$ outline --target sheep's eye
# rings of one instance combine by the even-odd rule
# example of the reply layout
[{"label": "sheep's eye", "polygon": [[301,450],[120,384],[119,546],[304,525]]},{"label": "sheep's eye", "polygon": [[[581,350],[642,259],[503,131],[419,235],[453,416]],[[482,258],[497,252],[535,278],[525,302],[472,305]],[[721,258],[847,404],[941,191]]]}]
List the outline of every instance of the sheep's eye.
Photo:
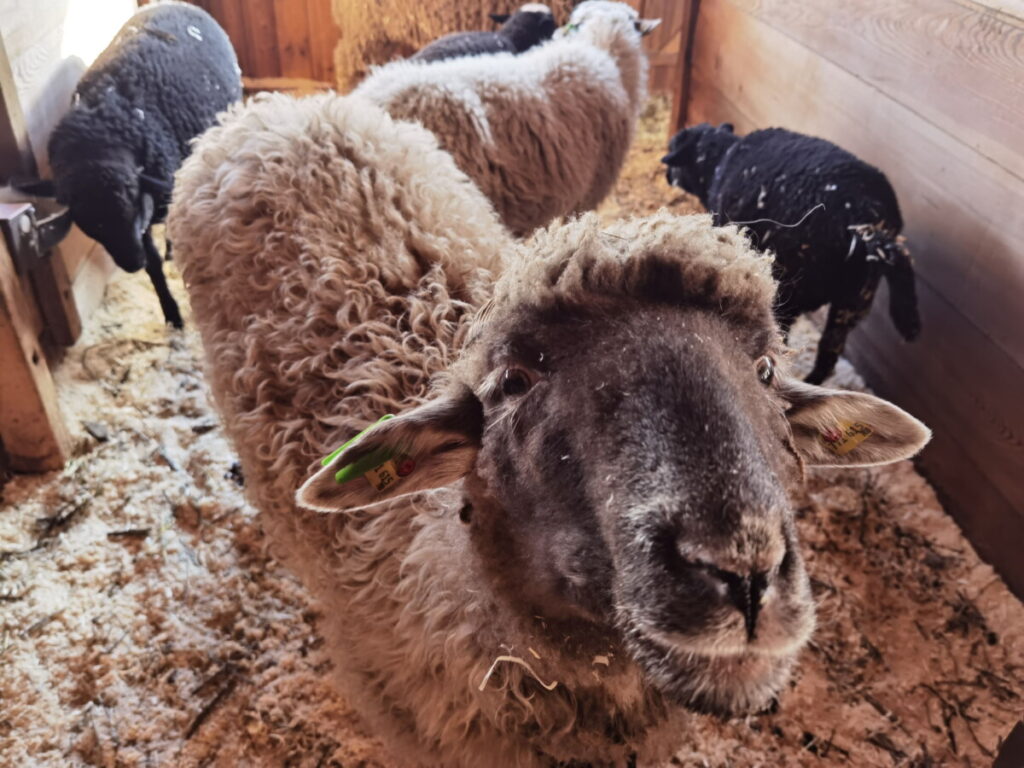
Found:
[{"label": "sheep's eye", "polygon": [[767,384],[771,383],[773,379],[775,371],[775,364],[771,357],[766,355],[759,358],[756,362],[756,368],[758,377],[762,383]]},{"label": "sheep's eye", "polygon": [[529,372],[522,368],[518,367],[513,367],[505,370],[502,376],[501,388],[504,395],[509,396],[517,396],[525,394],[533,385],[534,381]]}]

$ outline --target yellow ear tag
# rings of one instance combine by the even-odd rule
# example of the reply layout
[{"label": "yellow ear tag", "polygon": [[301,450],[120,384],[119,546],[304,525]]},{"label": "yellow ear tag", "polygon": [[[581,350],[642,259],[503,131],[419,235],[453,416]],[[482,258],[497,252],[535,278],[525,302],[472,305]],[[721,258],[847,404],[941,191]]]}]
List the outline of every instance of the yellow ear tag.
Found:
[{"label": "yellow ear tag", "polygon": [[381,492],[411,473],[415,468],[415,463],[410,457],[400,456],[394,459],[390,459],[366,472],[364,476],[377,492]]},{"label": "yellow ear tag", "polygon": [[841,456],[846,455],[872,435],[873,431],[869,426],[861,422],[840,421],[837,427],[821,430],[821,439],[827,449],[834,454]]}]

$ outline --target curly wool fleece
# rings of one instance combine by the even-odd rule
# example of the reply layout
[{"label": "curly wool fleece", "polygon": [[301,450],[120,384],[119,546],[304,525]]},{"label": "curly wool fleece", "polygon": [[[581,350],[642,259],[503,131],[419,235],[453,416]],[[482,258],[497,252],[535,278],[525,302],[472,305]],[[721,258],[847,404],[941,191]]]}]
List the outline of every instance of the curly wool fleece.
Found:
[{"label": "curly wool fleece", "polygon": [[[413,764],[540,766],[580,756],[599,763],[623,762],[634,750],[644,759],[668,754],[684,732],[685,713],[668,705],[644,683],[643,674],[619,645],[608,649],[617,662],[596,677],[592,657],[580,658],[506,605],[489,589],[456,513],[460,498],[447,489],[341,515],[321,515],[295,507],[294,492],[322,456],[383,413],[399,411],[428,397],[432,379],[448,377],[478,310],[494,292],[498,299],[480,319],[518,301],[542,298],[544,284],[574,293],[615,290],[617,268],[628,274],[635,261],[697,277],[704,299],[723,300],[745,316],[770,318],[772,291],[767,264],[732,230],[711,230],[707,217],[679,218],[665,214],[615,225],[602,234],[595,214],[539,234],[533,242],[516,245],[500,224],[490,204],[423,127],[395,121],[361,98],[323,95],[297,101],[277,94],[237,107],[201,139],[179,174],[169,223],[206,351],[208,377],[247,476],[247,490],[283,560],[300,575],[324,608],[323,632],[336,665],[341,690],[404,759]],[[487,673],[506,647],[535,650],[530,667],[506,663]],[[538,681],[558,681],[553,690],[538,690]]]}]

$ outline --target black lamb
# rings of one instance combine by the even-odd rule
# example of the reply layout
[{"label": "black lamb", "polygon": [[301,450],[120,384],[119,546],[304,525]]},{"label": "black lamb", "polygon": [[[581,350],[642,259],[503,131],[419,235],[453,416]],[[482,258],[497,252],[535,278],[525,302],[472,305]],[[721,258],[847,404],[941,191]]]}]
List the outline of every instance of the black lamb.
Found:
[{"label": "black lamb", "polygon": [[496,31],[473,31],[448,34],[429,44],[412,56],[410,60],[427,61],[438,61],[446,59],[501,52],[520,53],[552,37],[557,27],[549,6],[539,3],[530,3],[522,6],[513,14],[490,14],[491,19],[503,25]]},{"label": "black lamb", "polygon": [[706,123],[682,130],[671,139],[668,155],[663,158],[669,183],[697,196],[719,224],[736,223],[749,229],[753,242],[761,249],[775,251],[774,274],[780,285],[775,315],[785,333],[799,315],[830,304],[827,322],[819,343],[815,364],[806,381],[817,384],[828,378],[844,348],[847,335],[869,311],[881,277],[886,277],[890,290],[890,316],[898,332],[909,342],[921,332],[912,261],[900,235],[903,224],[895,193],[884,174],[831,142],[778,128],[755,131],[744,137],[736,136],[730,123],[716,127]]},{"label": "black lamb", "polygon": [[145,7],[132,16],[78,82],[71,107],[52,133],[48,145],[54,192],[59,201],[69,206],[73,220],[89,236],[101,243],[119,267],[131,273],[145,267],[158,296],[166,321],[178,328],[183,327],[179,309],[167,286],[160,257],[151,235],[151,225],[164,220],[176,171],[190,151],[190,141],[214,123],[217,114],[242,97],[240,72],[235,53],[225,32],[207,12],[186,3],[165,3]]}]

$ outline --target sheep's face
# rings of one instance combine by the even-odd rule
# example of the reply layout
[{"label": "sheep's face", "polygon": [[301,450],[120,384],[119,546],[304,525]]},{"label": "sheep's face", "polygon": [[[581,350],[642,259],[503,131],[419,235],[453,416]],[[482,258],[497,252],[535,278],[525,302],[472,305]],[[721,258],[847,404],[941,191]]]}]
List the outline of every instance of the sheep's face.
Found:
[{"label": "sheep's face", "polygon": [[[141,187],[136,169],[119,164],[95,163],[78,171],[78,182],[63,184],[69,191],[61,196],[69,207],[74,221],[84,233],[101,244],[108,252],[118,267],[128,272],[134,272],[145,267],[146,254],[143,244],[143,236],[154,216],[154,197]],[[88,180],[80,181],[86,175]]]},{"label": "sheep's face", "polygon": [[[495,591],[527,617],[542,616],[561,634],[606,632],[619,636],[650,682],[672,700],[696,709],[726,713],[748,712],[766,706],[786,681],[791,664],[813,629],[814,611],[786,487],[799,476],[803,464],[883,463],[910,455],[928,438],[926,429],[900,410],[869,395],[835,392],[788,381],[775,372],[776,333],[773,325],[733,322],[703,309],[601,298],[584,308],[519,308],[487,323],[467,348],[449,394],[380,425],[305,485],[297,498],[303,506],[336,511],[465,478],[463,511],[473,548]],[[407,475],[380,491],[362,479],[339,486],[332,476],[339,466],[384,449]]]},{"label": "sheep's face", "polygon": [[696,196],[706,204],[707,194],[717,166],[725,153],[738,139],[733,132],[733,126],[727,123],[717,126],[703,123],[680,131],[671,139],[668,153],[660,161],[667,166],[666,176],[668,183]]},{"label": "sheep's face", "polygon": [[794,532],[787,486],[800,472],[785,413],[785,401],[774,383],[774,329],[738,328],[702,311],[637,304],[613,304],[594,312],[512,316],[486,352],[484,377],[474,389],[483,408],[483,432],[475,469],[466,484],[473,540],[495,581],[529,614],[615,626],[621,630],[633,655],[662,691],[696,708],[745,712],[765,705],[784,682],[794,656],[813,630],[813,605]]},{"label": "sheep's face", "polygon": [[574,7],[567,24],[555,32],[555,39],[575,34],[581,29],[594,22],[605,23],[631,28],[636,34],[637,39],[653,32],[661,23],[661,19],[649,19],[641,18],[636,10],[625,3],[612,0],[587,0]]}]

